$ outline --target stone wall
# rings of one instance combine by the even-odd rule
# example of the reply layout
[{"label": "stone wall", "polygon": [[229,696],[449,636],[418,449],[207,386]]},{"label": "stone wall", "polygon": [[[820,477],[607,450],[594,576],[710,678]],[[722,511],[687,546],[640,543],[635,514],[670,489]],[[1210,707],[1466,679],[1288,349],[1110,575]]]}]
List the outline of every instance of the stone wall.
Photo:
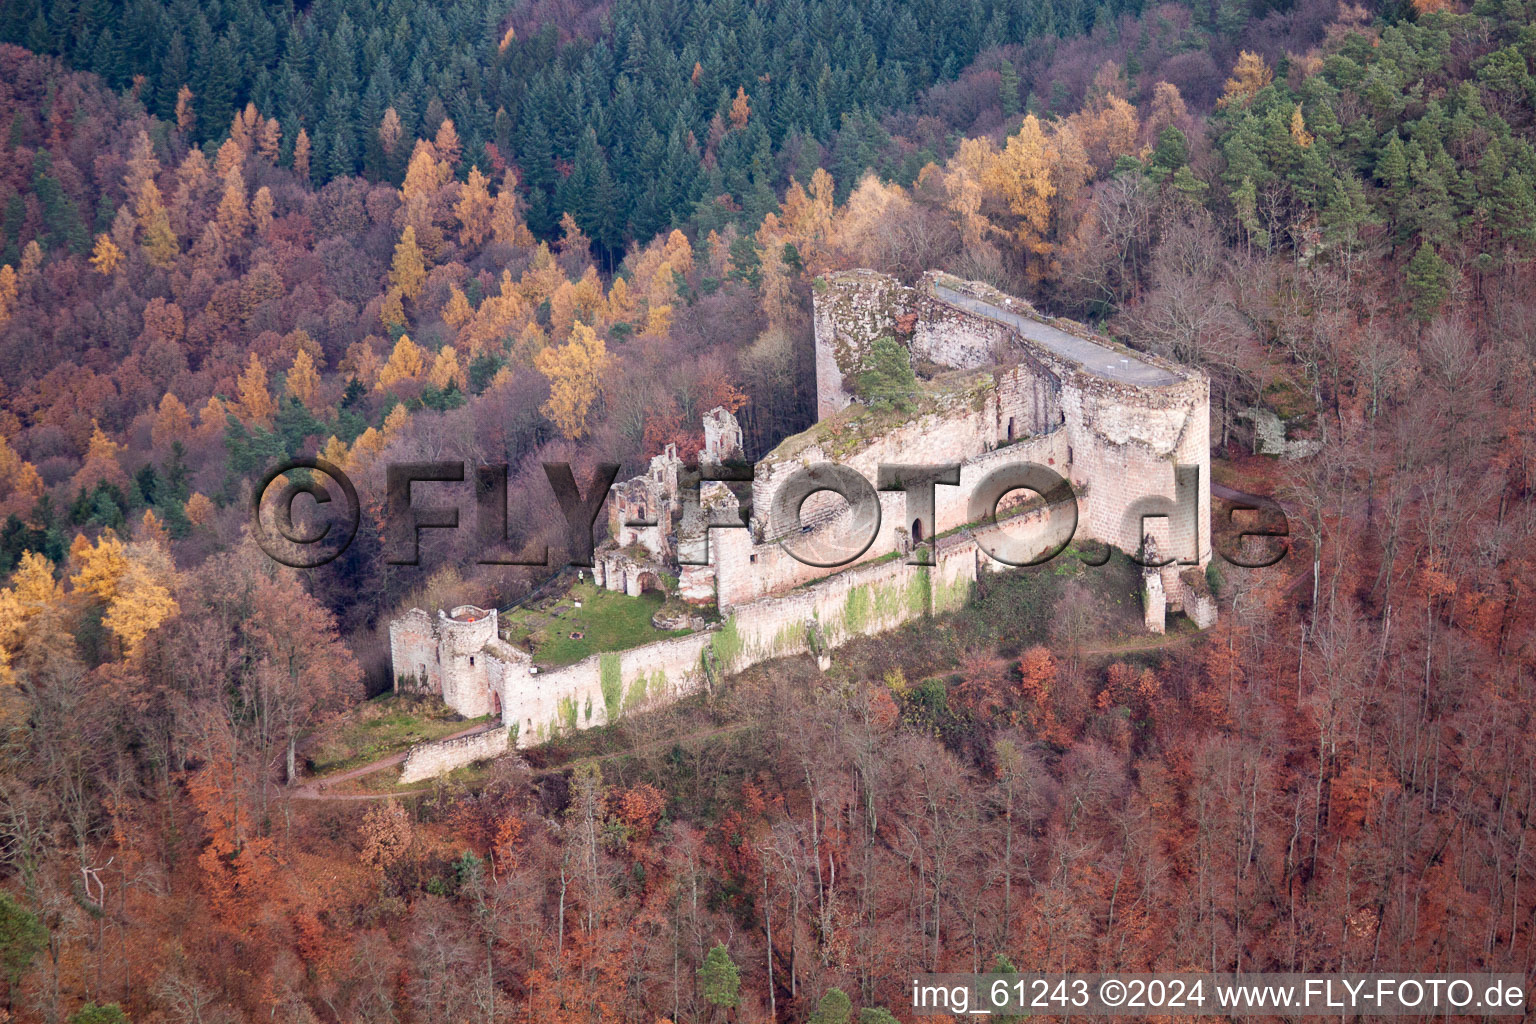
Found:
[{"label": "stone wall", "polygon": [[464,765],[501,756],[509,750],[509,730],[498,724],[479,732],[457,737],[419,743],[410,748],[401,769],[400,784],[407,784],[444,774]]},{"label": "stone wall", "polygon": [[[878,634],[925,615],[953,612],[968,601],[979,572],[1008,568],[982,553],[970,529],[938,538],[932,566],[911,565],[899,557],[860,565],[787,593],[735,606],[721,623],[708,630],[616,653],[594,655],[569,666],[510,680],[503,696],[504,721],[516,730],[518,747],[534,745],[564,731],[608,724],[631,710],[673,700],[703,688],[712,676],[740,671],[766,660],[837,647],[856,637]],[[1048,532],[1049,510],[1040,509],[1008,519],[1006,529],[1031,538],[1042,551],[1063,539]]]},{"label": "stone wall", "polygon": [[[752,531],[715,530],[710,539],[717,598],[721,612],[845,571],[808,565],[786,552],[777,540],[788,524],[774,522],[771,512],[777,491],[802,467],[829,462],[854,469],[875,486],[880,464],[961,464],[960,486],[938,485],[935,489],[935,521],[924,539],[954,530],[970,522],[970,498],[978,483],[992,471],[1009,463],[1035,462],[1066,476],[1069,444],[1062,431],[1051,384],[1018,367],[995,379],[988,373],[968,379],[930,409],[901,422],[886,414],[879,430],[860,430],[853,409],[784,443],[757,464],[753,485]],[[879,492],[881,526],[872,543],[854,565],[909,551],[914,527],[902,491]],[[805,502],[800,521],[816,533],[837,538],[851,535],[852,513],[840,498],[818,495]],[[1052,425],[1053,433],[1020,438],[1020,430]],[[1011,445],[1007,436],[1010,421],[1016,437]]]},{"label": "stone wall", "polygon": [[1204,572],[1196,567],[1190,567],[1179,573],[1180,600],[1184,612],[1197,628],[1205,629],[1215,625],[1217,618],[1217,609],[1214,595],[1211,591]]},{"label": "stone wall", "polygon": [[606,725],[624,712],[652,700],[673,698],[696,689],[703,683],[702,657],[713,636],[708,631],[658,642],[623,652],[593,655],[571,665],[528,675],[510,682],[503,695],[503,718],[509,726],[516,726],[519,746],[534,745],[565,729]]},{"label": "stone wall", "polygon": [[[1202,627],[1214,621],[1215,607],[1199,568],[1209,563],[1209,388],[1206,376],[1103,338],[1076,324],[1043,316],[1027,303],[980,284],[930,272],[915,289],[868,270],[818,278],[814,287],[818,424],[778,446],[755,465],[748,527],[704,531],[704,522],[737,522],[738,500],[722,483],[707,484],[674,526],[677,552],[708,563],[678,567],[678,593],[689,602],[716,605],[724,620],[710,630],[536,674],[524,654],[478,648],[466,631],[485,627],[413,612],[390,627],[395,671],[415,672],[466,715],[499,709],[521,745],[539,742],[560,731],[610,723],[629,709],[696,690],[717,676],[773,657],[829,647],[965,604],[980,573],[1006,568],[985,553],[993,529],[1018,538],[1030,558],[1070,539],[1050,508],[1009,508],[1036,496],[1015,491],[1000,508],[1013,514],[995,527],[977,525],[971,498],[986,475],[1011,463],[1034,462],[1069,479],[1077,496],[1076,534],[1135,554],[1147,535],[1176,561],[1146,575],[1148,629],[1160,628],[1167,610],[1183,608]],[[931,566],[908,565],[918,530],[902,492],[878,492],[881,524],[872,542],[851,565],[811,566],[784,551],[780,539],[847,539],[854,516],[842,499],[825,492],[807,499],[796,522],[774,517],[774,499],[796,471],[819,462],[848,467],[876,486],[880,464],[961,465],[959,486],[936,485],[934,522],[922,524],[922,540],[932,544]],[[635,594],[652,559],[671,554],[671,506],[678,493],[675,452],[653,459],[649,473],[615,489],[610,509],[613,545],[593,574],[601,585]],[[875,340],[887,334],[903,344],[926,379],[909,413],[854,407],[848,384]],[[733,416],[719,408],[706,416],[707,463],[739,454],[740,432]],[[625,528],[622,520],[641,513],[662,520],[653,528]],[[1178,466],[1196,467],[1196,476],[1181,488]]]},{"label": "stone wall", "polygon": [[500,709],[496,684],[502,667],[491,663],[495,660],[488,648],[499,642],[497,610],[465,605],[438,613],[437,633],[443,671],[441,693],[445,703],[467,717],[474,718],[494,713]]},{"label": "stone wall", "polygon": [[440,654],[431,616],[421,609],[413,609],[390,623],[391,666],[394,674],[393,685],[397,690],[404,687],[414,692],[438,695],[442,694],[442,679]]},{"label": "stone wall", "polygon": [[[869,271],[829,275],[817,292],[818,400],[823,409],[847,407],[851,399],[839,374],[821,375],[823,357],[848,362],[872,339],[887,333],[905,340],[915,362],[963,369],[1003,364],[989,376],[990,392],[974,397],[979,415],[991,425],[969,422],[962,409],[947,405],[916,427],[923,437],[914,443],[912,430],[895,429],[871,449],[893,461],[924,462],[929,449],[949,450],[966,459],[1008,438],[1048,433],[1064,423],[1066,450],[1056,464],[1070,467],[1070,479],[1081,495],[1079,533],[1131,553],[1138,550],[1145,530],[1176,560],[1161,571],[1169,607],[1180,608],[1184,592],[1176,579],[1184,567],[1209,563],[1209,383],[1203,374],[1125,347],[1071,322],[1043,316],[1028,303],[982,284],[931,272],[914,289]],[[1021,334],[1011,325],[940,298],[939,287],[1056,332],[1091,341],[1106,364],[1131,359],[1164,371],[1161,382],[1135,385]],[[1199,467],[1192,509],[1175,506],[1177,465]],[[754,513],[762,515],[764,492],[776,483],[771,470],[754,490]],[[731,580],[720,588],[731,600],[751,597]],[[925,457],[900,457],[895,450],[913,451]],[[857,456],[829,460],[857,463]],[[828,432],[825,423],[807,433]]]},{"label": "stone wall", "polygon": [[896,332],[898,320],[909,313],[914,293],[889,276],[866,270],[854,270],[819,278],[814,282],[815,360],[819,420],[844,409],[850,402],[849,380],[857,373],[870,346],[879,337]]},{"label": "stone wall", "polygon": [[[1140,549],[1143,529],[1157,537],[1160,549],[1175,560],[1163,570],[1164,591],[1175,609],[1178,605],[1177,574],[1185,564],[1207,565],[1210,558],[1209,514],[1208,380],[1201,376],[1161,389],[1132,389],[1079,373],[1063,387],[1062,401],[1071,445],[1072,482],[1084,495],[1080,502],[1083,534],[1132,553]],[[1193,501],[1177,507],[1176,465],[1197,466],[1198,478]],[[1141,518],[1167,512],[1166,520]]]}]

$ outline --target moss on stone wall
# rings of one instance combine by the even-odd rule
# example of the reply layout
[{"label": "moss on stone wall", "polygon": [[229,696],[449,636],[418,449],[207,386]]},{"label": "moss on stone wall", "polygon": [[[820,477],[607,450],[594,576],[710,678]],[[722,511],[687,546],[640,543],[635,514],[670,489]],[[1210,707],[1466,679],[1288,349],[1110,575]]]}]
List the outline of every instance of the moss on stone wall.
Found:
[{"label": "moss on stone wall", "polygon": [[969,578],[962,576],[947,583],[940,581],[932,588],[931,605],[934,614],[942,614],[958,610],[968,604],[971,599],[973,584]]},{"label": "moss on stone wall", "polygon": [[843,628],[849,636],[863,633],[870,621],[871,600],[870,589],[863,584],[850,589],[845,599],[841,618]]},{"label": "moss on stone wall", "polygon": [[778,631],[770,644],[768,652],[769,656],[783,656],[800,652],[806,649],[807,641],[807,629],[805,623],[789,623]]},{"label": "moss on stone wall", "polygon": [[631,682],[624,695],[622,706],[625,712],[631,711],[645,703],[648,689],[646,675],[640,674]]},{"label": "moss on stone wall", "polygon": [[600,657],[599,674],[601,688],[604,700],[608,723],[616,722],[622,711],[623,688],[622,684],[620,658],[617,653],[603,653]]},{"label": "moss on stone wall", "polygon": [[709,650],[717,667],[722,673],[730,672],[743,649],[743,642],[734,616],[729,616],[710,639]]},{"label": "moss on stone wall", "polygon": [[906,608],[913,617],[925,616],[932,613],[934,606],[934,582],[931,569],[925,565],[917,565],[912,572],[912,580],[906,586]]}]

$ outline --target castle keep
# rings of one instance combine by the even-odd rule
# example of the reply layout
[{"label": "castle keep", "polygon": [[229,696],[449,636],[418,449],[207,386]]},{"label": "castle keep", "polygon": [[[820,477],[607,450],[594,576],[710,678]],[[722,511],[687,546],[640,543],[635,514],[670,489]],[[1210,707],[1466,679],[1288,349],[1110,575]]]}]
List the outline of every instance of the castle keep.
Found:
[{"label": "castle keep", "polygon": [[[670,616],[686,605],[722,619],[715,628],[539,673],[530,655],[497,637],[496,611],[462,607],[432,618],[417,609],[390,625],[395,677],[437,694],[465,715],[500,713],[525,744],[574,717],[567,710],[584,702],[592,725],[620,715],[634,693],[662,697],[698,686],[711,674],[798,651],[824,652],[844,640],[963,603],[979,574],[1009,567],[991,558],[985,529],[1000,530],[1037,555],[1075,538],[1171,561],[1142,572],[1147,627],[1161,632],[1167,611],[1183,611],[1203,629],[1216,619],[1203,571],[1210,558],[1208,379],[1197,371],[1130,349],[985,285],[930,271],[914,288],[870,270],[830,274],[814,283],[817,422],[747,467],[740,426],[724,408],[706,414],[700,466],[707,476],[734,476],[740,482],[698,481],[671,447],[651,460],[646,473],[614,486],[608,502],[608,538],[595,552],[594,580],[607,589],[635,596],[652,589],[667,592]],[[803,468],[826,463],[847,467],[878,487],[880,465],[959,465],[959,486],[937,485],[931,515],[913,513],[902,490],[879,491],[880,526],[871,544],[850,564],[822,568],[794,558],[782,541],[809,542],[856,533],[855,510],[832,492],[814,493],[789,520],[773,513],[782,488]],[[970,500],[978,484],[1002,466],[1042,465],[1072,484],[1077,524],[1039,496],[1015,489],[999,506],[997,525],[979,524]],[[873,408],[856,398],[856,383],[882,337],[897,342],[918,379],[912,396],[891,408]]]}]

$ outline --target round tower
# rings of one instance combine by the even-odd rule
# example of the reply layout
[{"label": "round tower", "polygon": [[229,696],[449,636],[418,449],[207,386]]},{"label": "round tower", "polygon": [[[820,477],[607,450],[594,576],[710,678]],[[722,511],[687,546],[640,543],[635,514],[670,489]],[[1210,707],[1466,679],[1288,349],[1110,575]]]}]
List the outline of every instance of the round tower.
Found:
[{"label": "round tower", "polygon": [[495,609],[484,609],[470,605],[462,605],[446,611],[439,611],[439,635],[444,663],[451,657],[470,656],[498,637],[497,624],[497,613]]},{"label": "round tower", "polygon": [[491,691],[489,659],[486,650],[487,646],[498,639],[497,611],[470,605],[461,605],[447,611],[439,611],[438,631],[442,663],[442,696],[445,703],[467,717],[476,717],[492,712],[494,704]]}]

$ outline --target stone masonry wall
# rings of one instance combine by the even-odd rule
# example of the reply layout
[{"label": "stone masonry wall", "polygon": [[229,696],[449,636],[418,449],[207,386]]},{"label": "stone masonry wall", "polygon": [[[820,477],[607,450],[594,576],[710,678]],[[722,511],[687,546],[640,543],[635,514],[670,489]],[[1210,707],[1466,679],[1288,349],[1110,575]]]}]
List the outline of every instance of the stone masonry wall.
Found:
[{"label": "stone masonry wall", "polygon": [[414,609],[390,623],[391,664],[395,677],[391,684],[398,689],[403,683],[409,685],[413,676],[415,692],[438,694],[442,692],[441,666],[436,636],[431,618],[422,610]]},{"label": "stone masonry wall", "polygon": [[[813,649],[820,653],[855,636],[877,633],[920,615],[953,610],[966,602],[979,573],[1000,569],[977,542],[987,529],[970,527],[969,496],[986,473],[1010,462],[1034,461],[1068,477],[1078,495],[1077,535],[1135,553],[1144,527],[1176,561],[1151,575],[1149,592],[1162,591],[1169,609],[1184,606],[1203,627],[1216,612],[1200,574],[1177,561],[1209,562],[1209,385],[1204,375],[1127,349],[1069,322],[1042,317],[1029,304],[985,286],[930,273],[917,289],[868,270],[829,275],[814,284],[818,425],[769,452],[755,468],[750,529],[711,530],[709,542],[718,607],[725,619],[718,628],[538,674],[508,668],[487,679],[520,746],[537,742],[558,730],[604,724],[630,708],[696,690],[715,672],[738,670],[766,659]],[[781,550],[770,518],[773,496],[797,468],[822,461],[849,466],[874,483],[879,463],[961,464],[961,487],[936,486],[935,565],[908,566],[912,524],[901,492],[881,492],[881,530],[855,566],[808,567]],[[847,383],[875,339],[887,333],[908,346],[916,362],[960,368],[926,387],[920,410],[905,420],[851,409]],[[1073,360],[1077,350],[1027,339],[1002,321],[1011,315],[1028,318],[1169,371],[1158,384],[1139,386]],[[431,619],[416,611],[390,626],[395,671],[418,671],[440,693],[443,681]],[[994,528],[1025,538],[1032,555],[1065,540],[1046,509],[1034,509]],[[824,494],[807,501],[802,519],[813,530],[840,531],[850,517],[840,499]],[[1175,465],[1199,467],[1194,516],[1176,507]],[[938,284],[1002,311],[998,320],[940,300]],[[431,753],[437,767],[483,756],[472,743]],[[697,598],[708,597],[707,570],[691,581]],[[455,645],[455,662],[476,657]]]},{"label": "stone masonry wall", "polygon": [[845,408],[851,402],[846,380],[857,372],[870,345],[883,334],[891,333],[898,319],[908,313],[914,297],[912,290],[905,288],[895,279],[873,271],[859,270],[828,276],[815,281],[815,361],[819,420]]},{"label": "stone masonry wall", "polygon": [[[1180,602],[1176,579],[1182,561],[1193,556],[1201,567],[1210,559],[1209,506],[1208,381],[1202,376],[1160,389],[1130,389],[1078,373],[1063,387],[1062,400],[1071,447],[1072,482],[1084,495],[1079,503],[1083,533],[1130,553],[1139,550],[1143,526],[1158,539],[1160,549],[1176,560],[1163,570],[1164,591],[1176,609]],[[1174,507],[1176,465],[1198,466],[1200,478],[1192,517],[1184,508],[1165,520],[1141,520],[1141,513]]]},{"label": "stone masonry wall", "polygon": [[907,301],[914,306],[918,315],[909,348],[914,358],[941,366],[963,369],[986,367],[1004,360],[1010,344],[1011,331],[1004,325],[942,302],[933,296],[913,289]]},{"label": "stone masonry wall", "polygon": [[[567,728],[583,729],[603,725],[638,707],[670,702],[705,686],[707,660],[720,673],[738,672],[763,661],[842,645],[854,637],[878,634],[922,616],[956,611],[968,601],[979,572],[1008,568],[987,558],[968,529],[937,539],[933,566],[913,566],[898,558],[861,565],[783,595],[766,597],[737,607],[719,627],[621,652],[591,656],[572,665],[539,674],[508,671],[501,685],[502,728],[412,747],[402,771],[402,782],[417,781],[506,751],[515,728],[518,748],[537,744]],[[1061,539],[1048,534],[1046,509],[1009,519],[1007,529],[1035,539],[1041,551]]]},{"label": "stone masonry wall", "polygon": [[518,746],[534,745],[564,727],[586,728],[611,722],[610,707],[617,713],[653,699],[672,699],[702,686],[702,654],[713,634],[702,632],[658,642],[619,653],[593,655],[571,665],[520,678],[503,693],[503,719],[518,728]]},{"label": "stone masonry wall", "polygon": [[[997,448],[995,401],[993,397],[980,410],[964,405],[942,414],[923,416],[880,435],[855,454],[837,454],[818,444],[807,445],[791,460],[760,462],[754,487],[752,536],[741,530],[716,530],[710,540],[716,572],[717,599],[722,612],[847,570],[806,565],[789,554],[776,540],[768,514],[775,491],[799,466],[831,461],[854,469],[874,485],[879,464],[961,463],[960,486],[938,485],[935,489],[935,523],[931,535],[941,535],[971,522],[968,502],[978,483],[997,467],[1011,463],[1034,462],[1066,475],[1067,442],[1061,431]],[[860,564],[908,550],[913,525],[903,492],[878,492],[882,522],[873,543],[859,559]],[[850,532],[851,514],[839,498],[833,507],[842,511],[817,519],[808,500],[804,517],[806,523],[837,537]]]},{"label": "stone masonry wall", "polygon": [[407,784],[443,774],[467,764],[500,756],[509,750],[509,731],[498,724],[481,731],[463,736],[415,744],[410,748],[401,769],[400,784]]},{"label": "stone masonry wall", "polygon": [[[613,654],[594,655],[572,665],[522,679],[503,695],[504,721],[517,727],[519,747],[535,744],[565,727],[586,728],[610,723],[612,708],[620,715],[645,703],[669,702],[705,686],[707,660],[718,673],[737,672],[764,661],[812,650],[813,642],[832,649],[857,636],[873,635],[926,615],[956,610],[967,601],[979,572],[1008,568],[987,558],[967,530],[938,539],[934,566],[913,566],[898,558],[857,566],[810,585],[735,607],[719,627]],[[1010,521],[1009,529],[1037,539],[1042,550],[1055,541],[1045,530],[1047,514],[1042,510]]]},{"label": "stone masonry wall", "polygon": [[488,646],[498,641],[496,609],[482,609],[471,606],[461,606],[449,612],[438,611],[437,633],[443,669],[441,691],[444,702],[467,717],[473,718],[493,713],[497,704],[492,689],[494,669],[486,652]]}]

